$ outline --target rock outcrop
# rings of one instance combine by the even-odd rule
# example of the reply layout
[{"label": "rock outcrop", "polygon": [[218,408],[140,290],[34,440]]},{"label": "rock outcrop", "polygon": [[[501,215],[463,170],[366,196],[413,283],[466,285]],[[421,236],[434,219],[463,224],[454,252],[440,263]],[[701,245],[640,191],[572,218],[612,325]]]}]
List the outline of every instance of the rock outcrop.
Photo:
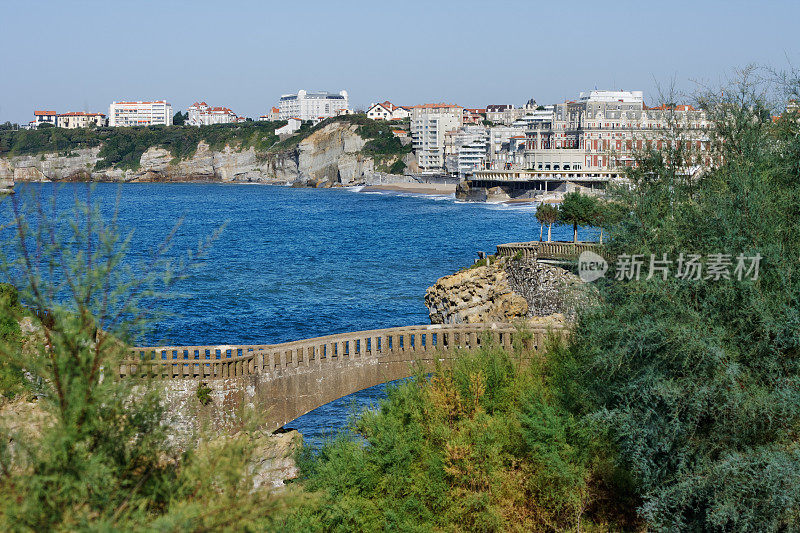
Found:
[{"label": "rock outcrop", "polygon": [[445,324],[491,322],[509,322],[528,315],[528,305],[525,299],[512,291],[508,278],[501,261],[485,265],[463,270],[454,274],[439,279],[425,294],[425,303],[429,310],[430,319],[433,324]]},{"label": "rock outcrop", "polygon": [[412,181],[409,177],[376,172],[376,161],[362,151],[366,141],[356,133],[357,126],[344,122],[333,122],[312,133],[295,147],[276,152],[257,152],[253,147],[242,149],[226,145],[222,150],[212,150],[206,142],[200,142],[194,154],[186,159],[176,160],[167,149],[152,146],[142,154],[138,169],[100,168],[95,167],[100,160],[100,147],[75,150],[68,155],[53,153],[7,158],[0,158],[0,188],[4,182],[87,181],[123,182],[182,181],[243,182],[319,186],[339,184],[344,185],[364,185]]},{"label": "rock outcrop", "polygon": [[493,322],[513,322],[517,320],[558,315],[569,317],[573,315],[578,306],[586,304],[585,285],[577,276],[562,268],[527,260],[489,257],[489,264],[470,268],[439,279],[425,294],[425,303],[429,310],[430,321],[434,324]]}]

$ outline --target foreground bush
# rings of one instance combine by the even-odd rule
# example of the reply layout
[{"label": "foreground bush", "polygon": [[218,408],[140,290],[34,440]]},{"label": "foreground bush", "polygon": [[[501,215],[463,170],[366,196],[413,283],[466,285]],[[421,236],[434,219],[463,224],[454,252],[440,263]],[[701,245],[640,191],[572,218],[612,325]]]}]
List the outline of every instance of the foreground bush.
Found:
[{"label": "foreground bush", "polygon": [[542,360],[520,367],[520,359],[496,347],[458,358],[453,365],[439,369],[429,379],[422,375],[390,388],[378,411],[367,411],[352,422],[359,439],[340,437],[315,450],[306,449],[300,459],[304,488],[324,495],[316,504],[302,508],[282,524],[288,530],[374,531],[379,530],[424,531],[437,530],[523,531],[602,530],[629,524],[630,517],[609,505],[610,486],[622,494],[620,477],[602,447],[591,443],[588,432],[560,405],[551,388],[549,369]]}]

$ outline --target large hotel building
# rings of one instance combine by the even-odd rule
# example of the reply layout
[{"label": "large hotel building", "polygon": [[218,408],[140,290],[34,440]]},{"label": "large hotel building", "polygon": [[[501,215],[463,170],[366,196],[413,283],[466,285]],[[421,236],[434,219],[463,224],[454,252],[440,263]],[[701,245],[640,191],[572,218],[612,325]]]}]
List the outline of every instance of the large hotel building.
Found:
[{"label": "large hotel building", "polygon": [[635,152],[650,148],[660,149],[676,139],[670,139],[670,135],[676,135],[702,153],[708,149],[708,122],[705,113],[688,105],[649,107],[645,106],[642,91],[609,91],[596,90],[580,94],[578,101],[556,104],[551,115],[530,122],[526,134],[526,168],[533,170],[605,170],[633,165]]},{"label": "large hotel building", "polygon": [[162,125],[172,126],[173,122],[172,106],[164,100],[160,101],[113,102],[109,107],[109,126],[139,126]]},{"label": "large hotel building", "polygon": [[291,118],[298,118],[302,121],[313,121],[336,116],[348,110],[348,93],[344,89],[337,94],[321,91],[309,91],[301,90],[294,94],[286,94],[281,96],[278,105],[279,112],[278,116],[279,120],[287,120]]}]

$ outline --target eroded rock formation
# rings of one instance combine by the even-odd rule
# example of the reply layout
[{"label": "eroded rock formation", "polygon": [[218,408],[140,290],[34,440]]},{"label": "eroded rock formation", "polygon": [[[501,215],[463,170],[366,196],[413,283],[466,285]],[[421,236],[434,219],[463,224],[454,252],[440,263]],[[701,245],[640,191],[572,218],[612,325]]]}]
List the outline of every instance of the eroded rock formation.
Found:
[{"label": "eroded rock formation", "polygon": [[585,305],[587,301],[585,284],[576,276],[565,269],[524,259],[491,258],[489,265],[473,267],[439,279],[425,294],[425,303],[429,310],[430,319],[433,324],[492,322],[513,322],[517,320],[558,315],[559,320],[573,315],[578,306]]}]

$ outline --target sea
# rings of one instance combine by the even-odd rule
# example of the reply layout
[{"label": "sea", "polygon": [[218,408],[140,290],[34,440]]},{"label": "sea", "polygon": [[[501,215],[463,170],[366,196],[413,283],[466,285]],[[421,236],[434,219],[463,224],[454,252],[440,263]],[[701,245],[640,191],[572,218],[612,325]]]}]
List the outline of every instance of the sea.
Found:
[{"label": "sea", "polygon": [[[149,345],[268,344],[351,331],[430,323],[423,294],[438,279],[473,263],[479,252],[493,253],[498,243],[538,240],[540,231],[533,206],[460,202],[453,197],[391,192],[364,192],[359,188],[308,189],[252,184],[143,183],[131,184],[47,184],[17,184],[17,198],[21,200],[34,191],[45,203],[55,197],[59,212],[71,209],[76,198],[85,200],[88,194],[107,220],[116,217],[122,235],[131,239],[125,262],[135,269],[146,263],[171,234],[170,245],[165,254],[176,265],[212,239],[204,254],[172,289],[173,297],[156,302],[166,316],[151,327],[139,342]],[[342,398],[306,414],[285,426],[302,432],[307,443],[316,444],[345,430],[351,417],[364,409],[375,408],[387,392],[384,384]],[[553,239],[572,239],[572,227],[553,227]],[[593,239],[593,229],[579,230],[579,239]]]}]

